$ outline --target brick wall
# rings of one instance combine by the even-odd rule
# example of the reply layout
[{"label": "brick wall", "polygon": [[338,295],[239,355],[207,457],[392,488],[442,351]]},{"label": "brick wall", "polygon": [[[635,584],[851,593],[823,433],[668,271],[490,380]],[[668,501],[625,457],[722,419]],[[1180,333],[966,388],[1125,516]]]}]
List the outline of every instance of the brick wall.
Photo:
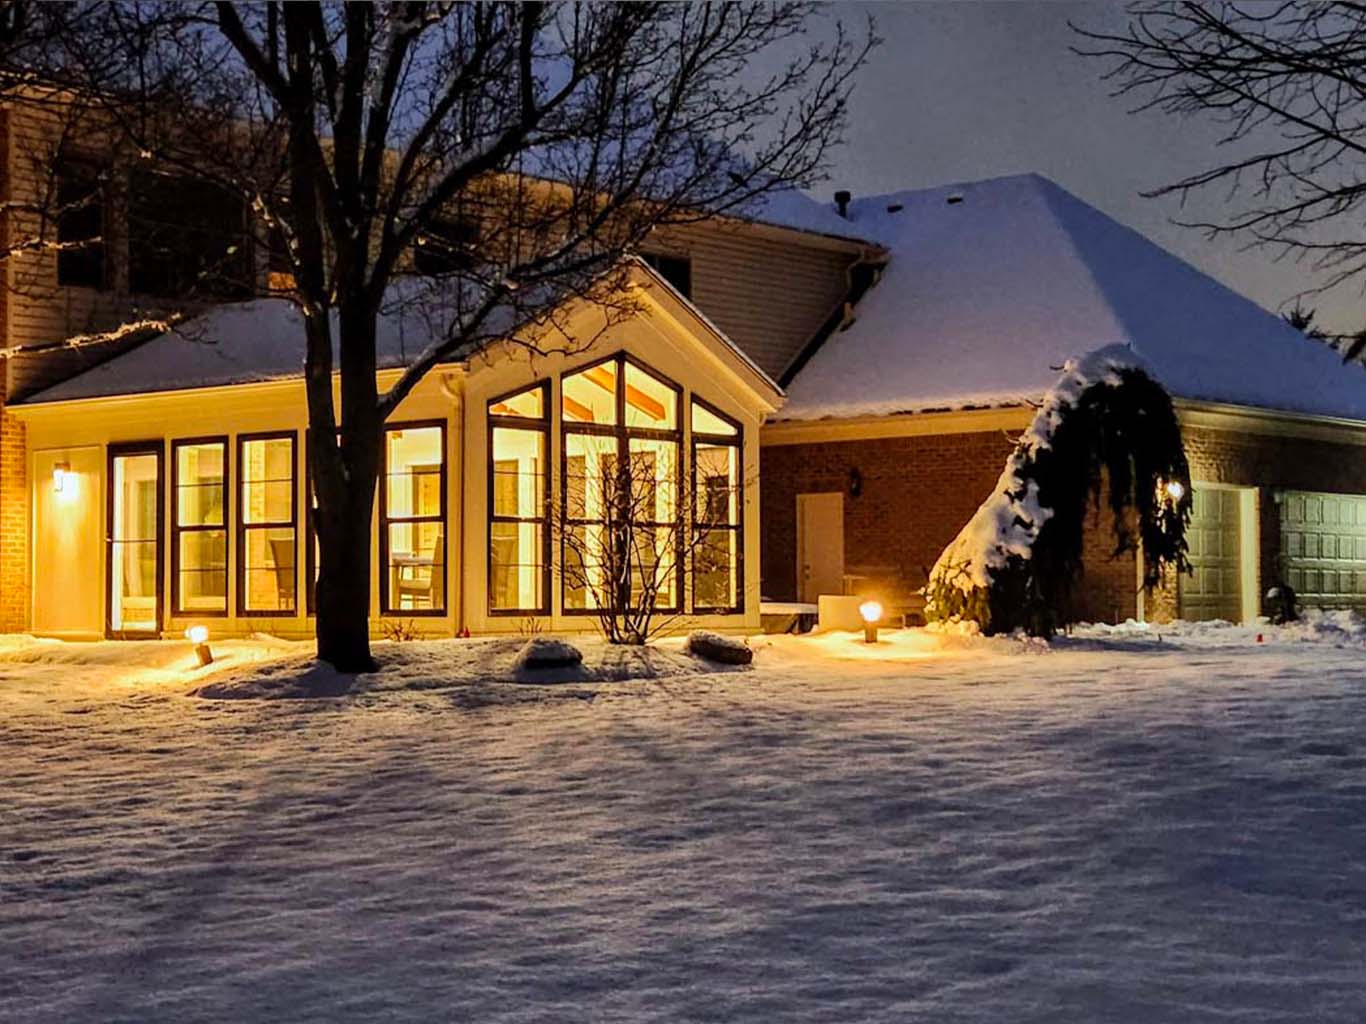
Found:
[{"label": "brick wall", "polygon": [[28,628],[28,564],[29,530],[27,468],[24,425],[11,414],[0,409],[0,632],[22,632]]},{"label": "brick wall", "polygon": [[[839,491],[845,494],[845,564],[894,567],[904,591],[923,586],[928,569],[993,489],[1014,444],[1004,431],[995,432],[764,446],[760,476],[762,508],[762,593],[776,600],[796,599],[796,498],[801,493]],[[1084,546],[1085,582],[1077,596],[1080,616],[1086,619],[1120,620],[1136,613],[1134,557],[1112,558],[1113,539],[1108,512],[1092,516]],[[861,478],[861,493],[855,498],[848,490],[852,470]]]},{"label": "brick wall", "polygon": [[[796,497],[803,492],[841,491],[845,494],[845,563],[894,566],[906,590],[924,585],[926,570],[993,488],[1012,446],[1007,433],[995,432],[764,446],[761,469],[763,594],[774,599],[796,599]],[[1259,595],[1275,580],[1281,539],[1276,490],[1291,489],[1366,494],[1366,448],[1360,445],[1187,426],[1183,433],[1194,480],[1256,488],[1260,555]],[[1077,596],[1081,619],[1114,621],[1137,614],[1137,570],[1133,555],[1114,558],[1112,524],[1107,511],[1092,515],[1084,541],[1085,580]],[[1159,622],[1179,613],[1175,575],[1144,601],[1145,616]],[[848,494],[851,470],[858,470],[862,486],[858,498]]]}]

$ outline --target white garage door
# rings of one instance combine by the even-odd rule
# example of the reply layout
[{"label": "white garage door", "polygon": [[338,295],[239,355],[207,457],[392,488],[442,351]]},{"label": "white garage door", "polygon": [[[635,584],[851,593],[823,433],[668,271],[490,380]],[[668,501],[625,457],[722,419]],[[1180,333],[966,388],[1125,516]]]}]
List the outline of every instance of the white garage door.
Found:
[{"label": "white garage door", "polygon": [[1233,622],[1242,621],[1242,577],[1241,496],[1237,490],[1204,488],[1195,484],[1192,495],[1192,518],[1186,535],[1193,574],[1180,577],[1180,615],[1187,620],[1222,619]]},{"label": "white garage door", "polygon": [[1366,495],[1346,495],[1296,491],[1283,493],[1281,504],[1281,562],[1286,581],[1295,591],[1299,602],[1305,606],[1366,609]]}]

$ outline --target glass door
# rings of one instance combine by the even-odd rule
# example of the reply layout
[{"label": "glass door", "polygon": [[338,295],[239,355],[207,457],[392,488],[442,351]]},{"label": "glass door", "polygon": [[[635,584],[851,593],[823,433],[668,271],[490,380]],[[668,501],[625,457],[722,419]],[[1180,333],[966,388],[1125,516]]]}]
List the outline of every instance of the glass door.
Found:
[{"label": "glass door", "polygon": [[107,576],[108,584],[106,633],[111,637],[156,636],[161,626],[163,559],[161,543],[162,505],[162,443],[152,442],[109,446],[107,528]]}]

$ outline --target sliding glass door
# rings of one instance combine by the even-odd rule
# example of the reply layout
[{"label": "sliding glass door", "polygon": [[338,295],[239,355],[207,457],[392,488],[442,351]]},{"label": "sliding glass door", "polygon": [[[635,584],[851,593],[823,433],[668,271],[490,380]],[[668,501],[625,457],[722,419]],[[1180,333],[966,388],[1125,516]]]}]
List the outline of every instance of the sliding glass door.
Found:
[{"label": "sliding glass door", "polygon": [[112,637],[156,636],[160,629],[163,603],[162,584],[163,551],[161,546],[163,447],[160,441],[115,445],[109,447],[107,521],[107,634]]}]

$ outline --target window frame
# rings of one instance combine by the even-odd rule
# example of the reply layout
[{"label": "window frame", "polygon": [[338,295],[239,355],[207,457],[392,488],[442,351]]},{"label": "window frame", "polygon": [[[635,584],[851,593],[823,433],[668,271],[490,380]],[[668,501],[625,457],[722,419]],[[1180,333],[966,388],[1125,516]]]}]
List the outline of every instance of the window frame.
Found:
[{"label": "window frame", "polygon": [[[689,556],[689,597],[693,614],[736,615],[745,611],[745,525],[744,428],[740,422],[693,392],[688,411],[690,471],[691,479],[692,533]],[[736,498],[736,524],[699,523],[697,504],[697,451],[699,442],[713,447],[728,446],[736,450],[737,493]],[[735,593],[736,601],[733,606],[698,604],[696,597],[696,558],[700,536],[699,525],[708,532],[719,529],[734,533],[736,537]],[[692,403],[736,428],[734,436],[692,431]]]},{"label": "window frame", "polygon": [[[96,159],[77,155],[67,155],[59,158],[55,176],[54,187],[58,209],[53,219],[54,239],[59,243],[78,240],[62,238],[64,216],[92,207],[97,210],[99,219],[98,242],[80,239],[87,244],[74,250],[59,249],[56,255],[55,277],[58,286],[64,288],[81,288],[102,292],[111,289],[110,248],[108,242],[111,209],[108,186],[109,168]],[[63,268],[64,258],[73,255],[84,258],[90,258],[98,252],[99,268],[97,283],[63,280]],[[72,210],[67,210],[61,198],[64,185],[70,182],[90,183],[91,198]]]},{"label": "window frame", "polygon": [[[104,635],[106,639],[156,639],[162,636],[166,628],[165,609],[165,539],[166,531],[165,456],[166,445],[163,437],[141,441],[110,442],[106,445],[105,464],[104,576],[102,601],[104,606]],[[134,457],[140,455],[155,455],[157,462],[156,515],[155,541],[157,545],[155,599],[156,627],[150,631],[114,629],[112,624],[113,608],[113,570],[114,548],[112,533],[114,503],[117,499],[114,486],[114,463],[118,457]]]},{"label": "window frame", "polygon": [[[230,596],[225,592],[222,611],[206,611],[198,609],[187,609],[182,606],[180,536],[185,533],[221,531],[224,535],[225,547],[225,587],[232,574],[232,544],[228,542],[232,534],[231,512],[232,502],[232,475],[230,461],[230,436],[225,434],[172,439],[170,445],[171,476],[170,543],[171,577],[171,614],[173,618],[192,617],[225,618],[230,615],[231,605]],[[179,450],[184,447],[201,447],[219,444],[223,453],[223,521],[221,525],[182,526],[179,522],[180,496]]]},{"label": "window frame", "polygon": [[[134,167],[127,173],[123,223],[128,294],[159,299],[197,300],[222,303],[248,300],[260,292],[256,268],[256,244],[249,205],[242,197],[208,178],[178,170],[166,170],[150,167]],[[228,246],[238,248],[236,253],[225,251],[217,273],[206,282],[201,275],[192,279],[188,287],[163,288],[139,279],[139,275],[148,275],[153,272],[137,262],[140,247],[163,231],[180,240],[196,234],[209,238],[215,225],[188,224],[170,219],[167,213],[146,214],[138,208],[141,187],[158,178],[163,186],[168,182],[215,190],[234,204],[241,222],[229,232]],[[230,262],[240,259],[242,281],[234,283],[223,271]],[[138,232],[150,224],[146,237]],[[181,257],[192,249],[181,250]]]},{"label": "window frame", "polygon": [[[236,558],[237,616],[243,618],[298,618],[301,612],[298,589],[298,459],[299,447],[297,430],[277,430],[238,434],[236,452],[238,472],[235,493],[235,544]],[[287,611],[280,609],[251,610],[247,608],[246,576],[247,562],[245,549],[247,532],[258,530],[281,529],[291,528],[295,553],[294,607]],[[290,520],[248,524],[242,507],[244,498],[243,487],[247,482],[243,465],[246,445],[251,442],[288,439],[291,443],[291,455]]]},{"label": "window frame", "polygon": [[[440,618],[449,614],[449,561],[450,539],[448,489],[449,458],[447,420],[440,418],[385,423],[381,431],[380,446],[380,487],[378,515],[379,539],[379,597],[380,617]],[[439,512],[437,516],[407,516],[391,519],[388,514],[389,476],[388,434],[394,430],[438,428],[440,433],[441,460],[439,474]],[[391,524],[419,524],[437,522],[441,527],[441,606],[428,609],[402,609],[390,607],[389,553]]]},{"label": "window frame", "polygon": [[[595,361],[560,372],[560,400],[555,413],[560,423],[560,502],[562,527],[560,531],[560,610],[564,616],[591,616],[620,609],[595,607],[571,608],[566,604],[566,580],[564,572],[566,544],[565,535],[572,527],[591,525],[608,525],[608,520],[570,519],[569,508],[568,438],[573,434],[612,437],[616,442],[616,455],[621,465],[630,466],[630,441],[635,440],[657,440],[673,442],[677,447],[675,474],[675,519],[671,522],[630,523],[628,527],[672,527],[675,532],[674,601],[669,605],[658,605],[655,610],[658,614],[681,614],[684,608],[684,560],[678,553],[685,526],[682,504],[678,499],[684,483],[684,388],[624,350]],[[563,381],[608,363],[616,363],[615,424],[584,423],[566,420],[563,415]],[[673,392],[675,403],[675,428],[671,430],[627,426],[626,369],[627,364],[633,366]]]},{"label": "window frame", "polygon": [[[486,542],[485,546],[487,613],[490,617],[503,617],[551,614],[552,559],[553,549],[551,535],[550,512],[553,505],[551,463],[553,457],[551,433],[552,412],[550,378],[494,396],[487,400],[485,407],[486,448]],[[544,442],[542,504],[540,518],[500,516],[495,513],[494,430],[500,428],[541,432]],[[540,523],[542,531],[541,603],[539,607],[494,608],[494,566],[492,554],[494,524],[503,522],[520,523]],[[491,408],[505,400],[538,389],[542,397],[542,417],[536,418],[491,413]]]}]

